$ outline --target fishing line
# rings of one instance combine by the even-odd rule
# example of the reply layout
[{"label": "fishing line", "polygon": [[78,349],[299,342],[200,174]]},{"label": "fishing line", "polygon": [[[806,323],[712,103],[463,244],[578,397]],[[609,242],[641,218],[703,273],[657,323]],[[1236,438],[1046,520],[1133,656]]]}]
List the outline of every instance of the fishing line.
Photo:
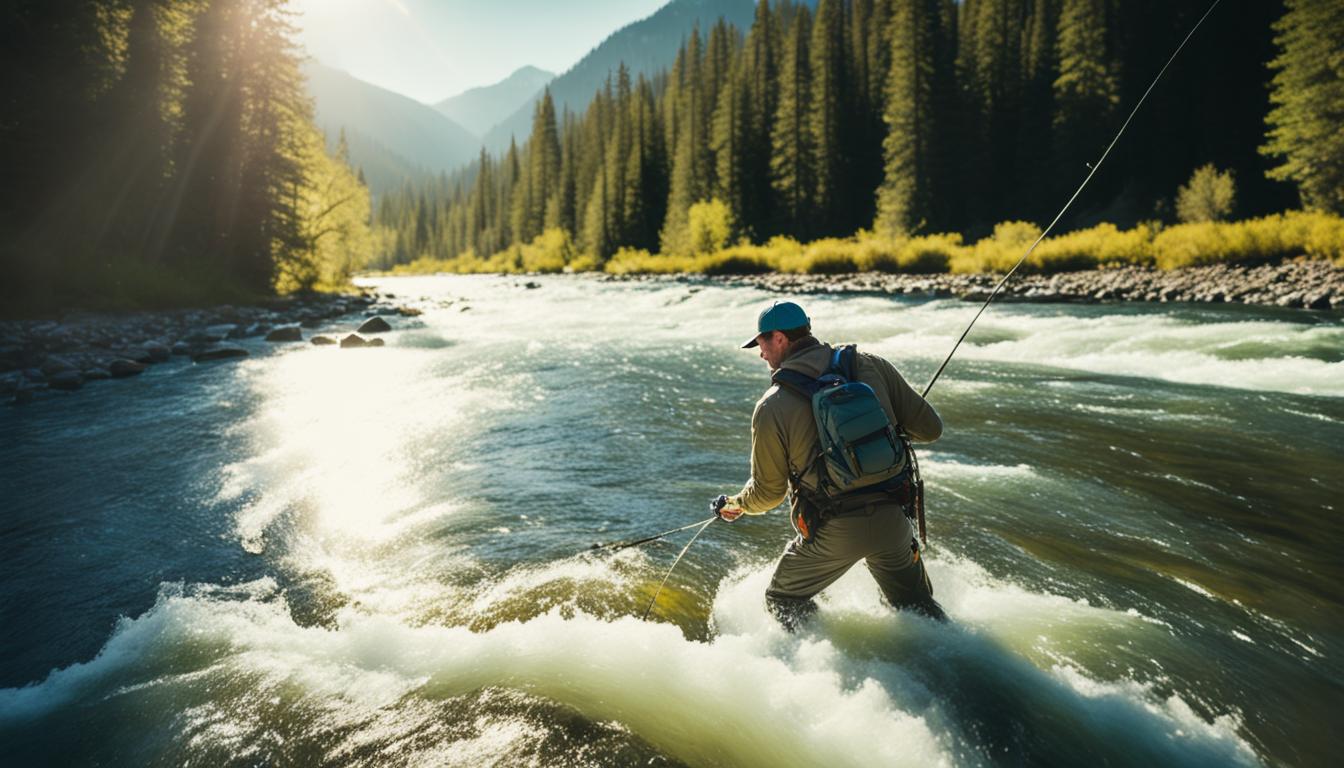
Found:
[{"label": "fishing line", "polygon": [[1090,172],[1051,223],[1031,245],[1023,255],[994,287],[990,294],[965,329],[924,390],[921,396],[926,397],[975,323],[1011,277],[1055,226],[1094,176],[1119,140],[1151,92],[1189,40],[1221,1],[1215,0],[1186,36],[1167,61],[1145,91],[1097,162],[1090,166]]},{"label": "fishing line", "polygon": [[706,520],[693,523],[636,540],[621,541],[605,543],[596,543],[591,546],[590,550],[608,549],[614,551],[651,542],[675,533],[711,522],[716,518],[712,517]]},{"label": "fishing line", "polygon": [[648,605],[641,618],[642,621],[647,619],[657,599],[668,579],[690,547],[703,531],[719,517],[715,516],[710,518],[702,523],[697,523],[700,527],[682,549],[673,563],[663,578]]}]

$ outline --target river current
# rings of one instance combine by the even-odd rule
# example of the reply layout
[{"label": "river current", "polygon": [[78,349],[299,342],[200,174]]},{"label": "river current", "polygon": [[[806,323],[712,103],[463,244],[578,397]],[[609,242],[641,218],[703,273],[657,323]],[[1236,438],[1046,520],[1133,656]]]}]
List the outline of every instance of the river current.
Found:
[{"label": "river current", "polygon": [[[615,553],[590,551],[592,543],[638,537],[706,518],[706,501],[746,479],[751,406],[769,384],[765,363],[737,346],[752,334],[757,309],[776,295],[707,281],[610,282],[581,278],[437,277],[369,281],[426,311],[398,319],[381,350],[246,343],[254,354],[243,362],[161,364],[139,377],[0,410],[0,754],[5,765],[354,765],[723,766],[1331,764],[1344,744],[1337,719],[1344,700],[1344,321],[1340,315],[1189,305],[994,305],[930,394],[947,432],[919,454],[928,489],[929,573],[950,624],[888,610],[861,567],[824,593],[819,614],[801,633],[787,634],[766,613],[761,595],[791,530],[783,512],[709,526],[671,577],[647,622],[638,619],[690,532]],[[921,388],[977,308],[966,302],[865,295],[800,296],[823,340],[852,341],[889,359]]]}]

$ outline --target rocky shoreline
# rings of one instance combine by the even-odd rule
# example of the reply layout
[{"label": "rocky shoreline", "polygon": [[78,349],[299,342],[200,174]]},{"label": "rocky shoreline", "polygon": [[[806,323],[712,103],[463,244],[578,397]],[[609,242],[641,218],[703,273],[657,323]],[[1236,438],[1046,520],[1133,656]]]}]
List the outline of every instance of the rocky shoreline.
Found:
[{"label": "rocky shoreline", "polygon": [[[1001,291],[996,301],[1091,303],[1113,301],[1232,303],[1316,310],[1344,310],[1344,269],[1327,261],[1302,259],[1258,266],[1219,265],[1168,270],[1128,267],[1057,273],[1052,275],[1015,275]],[[984,301],[1000,278],[986,274],[946,274],[924,275],[870,273],[826,275],[773,274],[715,278],[726,283],[792,293],[838,293],[861,292],[956,298],[968,301]]]},{"label": "rocky shoreline", "polygon": [[[313,295],[275,299],[261,305],[133,313],[70,313],[57,320],[0,320],[0,399],[22,404],[45,390],[78,390],[91,381],[135,376],[150,366],[184,358],[198,363],[245,358],[251,353],[238,342],[256,338],[275,344],[304,342],[348,348],[384,346],[381,338],[364,338],[393,329],[385,318],[418,316],[420,309],[393,303],[394,294],[367,291],[353,294]],[[1344,309],[1344,269],[1325,261],[1303,259],[1253,267],[1224,265],[1169,270],[1119,268],[1014,277],[1001,292],[998,301],[1095,303],[1120,301],[1230,303],[1336,311]],[[775,274],[711,277],[700,275],[606,275],[602,280],[635,282],[672,280],[737,285],[798,294],[863,293],[955,298],[983,302],[999,279],[992,275],[916,275],[876,273],[813,275]],[[311,335],[315,329],[326,329],[331,335]],[[529,289],[542,287],[531,281],[521,286]],[[333,325],[349,328],[332,333]]]},{"label": "rocky shoreline", "polygon": [[[305,342],[317,345],[338,345],[343,348],[384,346],[383,339],[364,337],[393,329],[385,316],[417,316],[420,310],[390,303],[395,295],[368,292],[353,294],[321,294],[273,299],[259,306],[224,306],[202,309],[130,313],[71,312],[57,320],[0,320],[0,399],[23,404],[45,390],[76,391],[91,381],[136,376],[151,366],[176,359],[189,359],[195,363],[246,358],[252,354],[239,342],[257,338],[273,344]],[[310,330],[360,323],[342,338],[309,334]]]}]

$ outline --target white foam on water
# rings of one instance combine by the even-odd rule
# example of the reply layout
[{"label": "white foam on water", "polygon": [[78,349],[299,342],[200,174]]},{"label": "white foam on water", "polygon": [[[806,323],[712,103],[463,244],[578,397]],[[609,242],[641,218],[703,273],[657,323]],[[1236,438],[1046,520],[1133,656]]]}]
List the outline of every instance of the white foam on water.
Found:
[{"label": "white foam on water", "polygon": [[[1344,327],[1333,325],[1307,325],[1272,321],[1216,322],[1185,320],[1165,314],[1122,314],[1082,317],[1066,314],[1041,315],[1027,308],[1009,307],[983,317],[957,354],[964,359],[1030,364],[1113,375],[1142,377],[1182,383],[1344,397],[1344,361],[1329,362],[1304,356],[1308,350],[1327,346],[1344,347]],[[899,359],[911,355],[936,359],[944,358],[974,310],[937,302],[912,309],[899,324],[907,328],[872,346],[873,351]],[[1245,344],[1261,350],[1265,356],[1239,359],[1219,354],[1226,347]]]},{"label": "white foam on water", "polygon": [[[466,762],[499,758],[539,733],[525,720],[499,719],[477,724],[471,735],[435,742],[427,753],[399,754],[405,729],[424,725],[415,703],[442,701],[488,689],[510,689],[563,705],[596,722],[617,722],[664,754],[691,765],[803,766],[944,765],[980,762],[976,723],[962,722],[956,697],[977,696],[979,685],[1003,685],[1028,699],[1021,704],[1051,706],[1081,738],[1102,739],[1095,747],[1124,751],[1127,738],[1171,764],[1254,763],[1254,754],[1238,736],[1235,717],[1200,720],[1178,696],[1161,701],[1141,684],[1095,682],[1076,670],[1042,670],[1011,649],[1069,643],[1072,636],[1144,631],[1136,617],[1002,582],[967,560],[930,558],[929,567],[939,597],[956,622],[949,626],[884,608],[868,575],[857,568],[826,592],[815,624],[799,635],[786,634],[764,609],[762,595],[770,567],[743,568],[724,581],[711,611],[720,635],[708,642],[688,640],[676,626],[624,617],[609,621],[557,609],[524,621],[504,622],[478,633],[463,627],[411,626],[391,616],[344,610],[333,628],[298,626],[269,579],[229,589],[165,589],[153,608],[136,619],[123,619],[96,659],[53,672],[45,681],[24,688],[0,690],[0,727],[17,726],[74,706],[134,706],[144,718],[168,718],[173,713],[153,711],[205,686],[209,699],[193,711],[192,737],[201,751],[245,745],[296,711],[316,719],[285,728],[300,735],[352,729],[360,741],[379,740],[389,760]],[[506,575],[495,602],[559,578],[596,579],[595,563],[568,562]],[[182,692],[159,699],[133,699],[145,686]],[[977,679],[982,672],[994,676],[968,687],[951,681],[961,674]]]}]

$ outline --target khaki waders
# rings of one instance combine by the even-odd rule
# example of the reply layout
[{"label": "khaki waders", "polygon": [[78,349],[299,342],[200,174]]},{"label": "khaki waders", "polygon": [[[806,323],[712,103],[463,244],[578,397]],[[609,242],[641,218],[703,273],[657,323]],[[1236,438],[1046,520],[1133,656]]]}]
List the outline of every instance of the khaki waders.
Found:
[{"label": "khaki waders", "polygon": [[898,504],[882,503],[870,505],[864,510],[829,518],[822,524],[812,540],[805,542],[800,535],[788,544],[777,566],[766,596],[768,608],[790,632],[817,609],[813,596],[842,577],[858,560],[863,559],[887,601],[896,609],[912,609],[936,619],[945,620],[947,615],[933,598],[931,585],[916,547],[912,525]]}]

